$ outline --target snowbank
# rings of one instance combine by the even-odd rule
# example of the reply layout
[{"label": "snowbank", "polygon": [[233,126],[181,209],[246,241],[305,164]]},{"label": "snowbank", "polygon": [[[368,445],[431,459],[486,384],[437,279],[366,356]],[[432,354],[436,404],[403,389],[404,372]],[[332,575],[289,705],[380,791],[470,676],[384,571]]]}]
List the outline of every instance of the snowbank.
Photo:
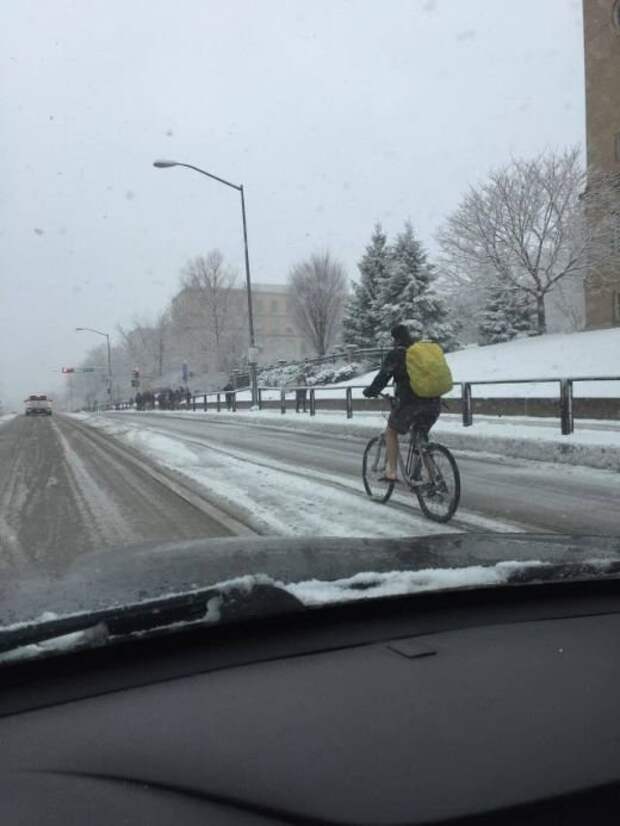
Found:
[{"label": "snowbank", "polygon": [[[553,334],[537,337],[517,339],[503,344],[469,348],[447,355],[453,374],[458,381],[469,381],[498,379],[557,378],[596,376],[620,376],[620,328],[568,334]],[[575,387],[575,395],[582,397],[620,397],[620,381],[578,383]],[[543,385],[544,393],[535,385],[500,385],[491,387],[492,395],[503,396],[538,396],[557,395],[557,386]],[[482,387],[474,391],[476,395],[481,395]]]},{"label": "snowbank", "polygon": [[[578,465],[607,470],[620,471],[620,422],[580,420],[576,432],[566,437],[560,434],[558,419],[546,419],[535,417],[495,417],[475,416],[473,426],[464,429],[459,416],[443,414],[431,433],[437,440],[456,450],[473,451],[518,458]],[[158,412],[162,416],[196,417],[200,416],[238,419],[243,416],[243,422],[303,430],[313,434],[319,432],[367,438],[385,427],[385,419],[381,412],[358,414],[347,421],[343,411],[320,411],[313,417],[288,410],[284,416],[276,410],[249,411],[241,409],[235,413],[209,411],[206,415],[202,412]],[[121,411],[114,415],[127,415]]]},{"label": "snowbank", "polygon": [[[565,334],[556,334],[516,339],[510,342],[482,347],[472,346],[446,355],[457,385],[450,397],[460,397],[458,383],[488,380],[588,377],[620,376],[620,328]],[[473,387],[473,397],[500,397],[559,398],[559,385],[555,382],[541,384],[493,385],[489,387]],[[620,398],[620,380],[603,382],[578,382],[574,388],[575,398]],[[343,388],[347,386],[367,385],[375,375],[374,371],[348,380],[332,384],[331,388]],[[330,385],[317,388],[317,398],[343,398],[343,391],[330,392]],[[279,391],[265,391],[264,399],[279,399]],[[238,393],[239,400],[249,400],[249,392]],[[353,393],[354,398],[361,398],[361,390],[355,389]]]}]

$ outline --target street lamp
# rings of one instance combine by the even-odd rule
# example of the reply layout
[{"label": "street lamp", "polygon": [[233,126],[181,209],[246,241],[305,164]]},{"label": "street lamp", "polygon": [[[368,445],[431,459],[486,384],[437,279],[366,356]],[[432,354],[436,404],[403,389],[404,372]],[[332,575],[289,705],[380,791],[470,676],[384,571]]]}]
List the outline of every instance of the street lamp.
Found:
[{"label": "street lamp", "polygon": [[208,177],[240,192],[243,232],[247,296],[248,306],[249,340],[250,346],[248,356],[250,371],[252,406],[256,406],[258,398],[257,385],[256,357],[257,353],[254,330],[250,268],[247,235],[247,225],[243,185],[237,185],[193,165],[171,160],[156,160],[153,165],[160,169],[178,166],[188,168]]},{"label": "street lamp", "polygon": [[111,359],[110,338],[109,334],[92,328],[79,327],[75,328],[76,332],[88,331],[105,337],[107,344],[107,357],[108,379],[108,386],[107,390],[108,394],[108,400],[111,404],[112,396],[112,374]]}]

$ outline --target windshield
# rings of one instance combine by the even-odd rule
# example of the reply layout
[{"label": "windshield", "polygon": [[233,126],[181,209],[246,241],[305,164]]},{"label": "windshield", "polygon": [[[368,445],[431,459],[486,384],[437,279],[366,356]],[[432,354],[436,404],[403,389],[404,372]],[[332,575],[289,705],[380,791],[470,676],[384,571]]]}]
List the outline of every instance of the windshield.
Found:
[{"label": "windshield", "polygon": [[306,606],[453,587],[498,587],[536,576],[598,577],[616,575],[620,455],[620,41],[617,1],[407,0],[299,3],[201,0],[134,2],[7,0],[0,42],[3,111],[0,356],[0,628],[99,611],[260,577]]}]

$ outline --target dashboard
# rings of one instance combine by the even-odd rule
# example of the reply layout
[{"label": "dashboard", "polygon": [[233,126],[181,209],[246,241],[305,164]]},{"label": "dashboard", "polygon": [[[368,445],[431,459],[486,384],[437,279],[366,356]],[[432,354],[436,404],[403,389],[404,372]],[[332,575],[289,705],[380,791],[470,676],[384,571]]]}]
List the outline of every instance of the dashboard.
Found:
[{"label": "dashboard", "polygon": [[423,594],[354,603],[226,626],[202,627],[7,667],[0,672],[0,823],[5,824],[207,824],[458,824],[617,823],[620,819],[620,717],[617,712],[620,678],[620,586],[616,579],[581,583],[553,583]]}]

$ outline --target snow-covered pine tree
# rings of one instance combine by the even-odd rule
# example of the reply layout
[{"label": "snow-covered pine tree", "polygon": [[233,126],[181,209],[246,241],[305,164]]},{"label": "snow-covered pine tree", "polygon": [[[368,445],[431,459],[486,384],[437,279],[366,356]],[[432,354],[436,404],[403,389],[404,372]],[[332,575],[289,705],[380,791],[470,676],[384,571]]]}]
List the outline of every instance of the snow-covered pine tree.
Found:
[{"label": "snow-covered pine tree", "polygon": [[390,249],[387,243],[387,238],[379,222],[375,227],[370,243],[358,265],[361,274],[360,283],[352,285],[352,294],[347,305],[343,319],[343,339],[345,343],[361,348],[377,347],[377,337],[381,330],[378,308],[379,300],[383,284],[389,276]]},{"label": "snow-covered pine tree", "polygon": [[416,239],[411,223],[408,220],[402,233],[398,235],[390,256],[389,277],[385,282],[380,295],[379,310],[381,329],[380,343],[389,345],[390,339],[389,331],[396,323],[406,323],[415,337],[434,338],[447,350],[454,349],[458,344],[454,326],[450,321],[445,301],[437,294],[433,287],[435,276],[433,267],[428,263],[426,251],[420,241]]},{"label": "snow-covered pine tree", "polygon": [[487,299],[482,309],[479,327],[479,340],[481,345],[498,343],[510,341],[521,332],[528,332],[532,329],[533,307],[528,295],[500,285],[489,289]]}]

